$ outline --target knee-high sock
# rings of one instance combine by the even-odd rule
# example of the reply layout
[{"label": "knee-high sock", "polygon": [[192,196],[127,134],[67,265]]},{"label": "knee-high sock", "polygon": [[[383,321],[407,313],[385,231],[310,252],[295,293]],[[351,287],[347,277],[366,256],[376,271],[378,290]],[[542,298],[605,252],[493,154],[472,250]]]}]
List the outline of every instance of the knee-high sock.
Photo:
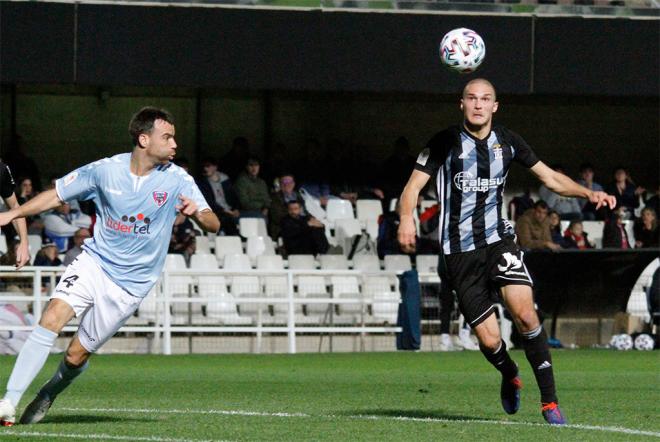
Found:
[{"label": "knee-high sock", "polygon": [[15,406],[17,406],[23,394],[39,372],[43,366],[56,339],[58,334],[38,325],[29,336],[19,354],[8,382],[5,397]]},{"label": "knee-high sock", "polygon": [[516,364],[510,357],[506,349],[506,343],[501,339],[500,347],[494,352],[490,351],[490,350],[480,346],[481,351],[489,362],[499,371],[505,379],[513,379],[518,373],[518,369]]},{"label": "knee-high sock", "polygon": [[533,330],[522,333],[523,341],[523,345],[527,359],[532,367],[541,395],[541,403],[557,402],[551,355],[547,342],[547,335],[541,325]]},{"label": "knee-high sock", "polygon": [[69,367],[63,359],[60,364],[57,370],[53,376],[42,388],[39,392],[39,395],[43,397],[47,397],[54,400],[57,395],[67,387],[69,386],[74,379],[85,371],[88,367],[88,360],[80,367]]}]

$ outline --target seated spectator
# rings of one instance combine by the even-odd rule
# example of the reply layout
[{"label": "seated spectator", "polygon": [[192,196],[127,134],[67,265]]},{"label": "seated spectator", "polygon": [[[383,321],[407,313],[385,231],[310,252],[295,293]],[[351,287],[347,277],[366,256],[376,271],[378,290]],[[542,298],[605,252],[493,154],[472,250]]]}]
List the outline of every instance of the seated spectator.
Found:
[{"label": "seated spectator", "polygon": [[610,218],[605,224],[603,232],[603,248],[629,249],[631,246],[624,224],[624,218],[628,212],[625,207],[617,207],[611,214]]},{"label": "seated spectator", "polygon": [[82,247],[84,240],[90,238],[91,236],[90,230],[86,228],[82,228],[77,230],[73,237],[73,246],[66,252],[63,264],[67,266],[72,263],[75,259],[82,251]]},{"label": "seated spectator", "polygon": [[653,209],[656,215],[660,212],[660,187],[659,185],[656,189],[655,193],[653,193],[647,196],[647,198],[645,202],[645,207],[647,207]]},{"label": "seated spectator", "polygon": [[68,202],[65,202],[46,215],[44,217],[44,236],[50,238],[56,245],[60,253],[65,253],[69,247],[69,242],[78,229],[83,228],[90,228],[92,221],[90,217],[77,211],[73,211]]},{"label": "seated spectator", "polygon": [[437,254],[441,252],[439,238],[439,204],[435,204],[422,212],[419,217],[420,221],[420,228],[419,237],[417,241],[417,248],[416,252],[419,254]]},{"label": "seated spectator", "polygon": [[550,230],[550,221],[548,217],[548,206],[542,199],[535,203],[533,208],[526,211],[518,220],[515,227],[519,245],[523,248],[534,250],[543,250],[547,249],[552,250],[559,250],[561,247],[553,242]]},{"label": "seated spectator", "polygon": [[[539,189],[539,196],[541,200],[545,201],[549,209],[554,210],[558,212],[562,220],[566,220],[581,219],[581,208],[577,198],[573,197],[566,197],[558,194],[548,189],[545,185],[541,185]],[[564,168],[560,165],[554,165],[552,168],[556,171],[565,174]]]},{"label": "seated spectator", "polygon": [[518,218],[529,209],[533,208],[534,202],[531,196],[530,188],[526,188],[524,193],[513,198],[510,202],[507,209],[507,215],[509,220],[517,221]]},{"label": "seated spectator", "polygon": [[294,254],[312,254],[314,255],[326,253],[329,247],[327,239],[325,235],[325,228],[323,224],[315,218],[302,214],[302,205],[297,201],[291,201],[287,203],[288,214],[281,220],[280,229],[280,233],[283,240],[284,248],[287,255]]},{"label": "seated spectator", "polygon": [[50,238],[46,237],[42,242],[41,250],[36,254],[33,264],[35,266],[61,266],[62,263],[58,256],[58,249],[56,245]]},{"label": "seated spectator", "polygon": [[377,243],[377,252],[380,259],[382,259],[387,255],[404,253],[401,248],[397,237],[398,229],[400,221],[400,217],[398,211],[398,204],[397,206],[397,210],[384,213],[379,217],[378,222],[379,225]]},{"label": "seated spectator", "polygon": [[190,258],[196,251],[196,232],[193,224],[189,218],[181,214],[178,214],[173,225],[172,233],[168,250],[169,254],[182,254],[187,264],[189,264]]},{"label": "seated spectator", "polygon": [[282,219],[288,215],[288,202],[297,201],[301,207],[301,215],[305,215],[303,199],[296,189],[296,183],[292,174],[286,173],[278,178],[279,189],[271,194],[271,203],[269,211],[269,233],[275,241],[280,235],[280,226]]},{"label": "seated spectator", "polygon": [[268,214],[268,209],[271,203],[268,187],[264,180],[259,177],[260,169],[260,163],[258,159],[254,158],[250,158],[247,162],[245,171],[240,174],[236,181],[235,186],[238,196],[241,208],[241,217],[266,217]]},{"label": "seated spectator", "polygon": [[220,220],[220,230],[227,235],[238,235],[238,230],[237,225],[240,212],[237,208],[240,204],[232,183],[227,175],[219,171],[217,162],[211,158],[207,158],[202,161],[203,175],[197,182],[200,191],[213,211]]},{"label": "seated spectator", "polygon": [[574,220],[570,222],[570,223],[564,235],[565,244],[565,248],[572,249],[578,249],[582,250],[594,248],[593,247],[588,238],[588,234],[583,230],[583,223],[579,220]]},{"label": "seated spectator", "polygon": [[[37,194],[33,187],[32,180],[29,178],[26,177],[19,179],[16,194],[18,203],[22,205],[36,196]],[[26,221],[29,234],[37,234],[41,235],[43,230],[43,222],[39,214],[34,216],[26,217]]]},{"label": "seated spectator", "polygon": [[645,207],[642,211],[640,219],[636,221],[634,227],[635,247],[647,248],[650,247],[660,247],[660,229],[658,229],[656,213],[651,207]]},{"label": "seated spectator", "polygon": [[[589,163],[584,163],[580,165],[579,173],[580,177],[577,181],[579,184],[593,191],[604,191],[603,186],[596,182],[594,182],[594,171],[593,166]],[[584,198],[579,198],[578,201],[581,208],[582,219],[587,220],[605,219],[606,215],[604,208],[597,211],[595,205]]]},{"label": "seated spectator", "polygon": [[550,210],[548,216],[550,229],[552,241],[556,244],[563,248],[566,248],[564,237],[561,232],[561,220],[559,215],[555,210]]},{"label": "seated spectator", "polygon": [[616,207],[625,209],[622,215],[624,220],[634,219],[634,211],[639,205],[639,196],[645,192],[644,188],[640,186],[636,186],[632,180],[627,170],[624,167],[620,166],[614,169],[613,175],[614,181],[607,186],[606,193],[616,196]]}]

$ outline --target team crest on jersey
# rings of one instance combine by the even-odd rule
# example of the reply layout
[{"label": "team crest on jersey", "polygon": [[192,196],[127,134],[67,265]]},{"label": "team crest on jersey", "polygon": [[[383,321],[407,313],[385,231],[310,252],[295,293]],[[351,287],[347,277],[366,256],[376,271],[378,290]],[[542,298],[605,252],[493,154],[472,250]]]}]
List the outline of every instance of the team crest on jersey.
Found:
[{"label": "team crest on jersey", "polygon": [[497,143],[493,145],[494,158],[497,159],[502,159],[503,157],[503,153],[502,146],[498,143]]},{"label": "team crest on jersey", "polygon": [[154,191],[152,195],[154,200],[158,207],[160,207],[167,201],[168,193],[163,191]]},{"label": "team crest on jersey", "polygon": [[63,182],[65,187],[67,186],[77,179],[78,175],[78,173],[77,171],[73,171],[65,177]]}]

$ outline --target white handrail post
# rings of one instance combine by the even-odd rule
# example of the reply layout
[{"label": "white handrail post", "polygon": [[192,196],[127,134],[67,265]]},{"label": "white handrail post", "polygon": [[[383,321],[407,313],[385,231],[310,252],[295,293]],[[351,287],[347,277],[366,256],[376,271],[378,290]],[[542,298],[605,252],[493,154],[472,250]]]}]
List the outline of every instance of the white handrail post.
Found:
[{"label": "white handrail post", "polygon": [[171,325],[170,302],[170,288],[169,273],[166,269],[163,274],[163,322],[163,354],[167,355],[171,355]]},{"label": "white handrail post", "polygon": [[295,319],[294,294],[294,289],[293,274],[291,270],[287,270],[287,295],[288,301],[287,318],[288,340],[288,352],[292,354],[296,353]]},{"label": "white handrail post", "polygon": [[40,320],[42,313],[41,287],[41,269],[36,269],[34,274],[33,281],[33,291],[34,301],[33,310],[36,321]]}]

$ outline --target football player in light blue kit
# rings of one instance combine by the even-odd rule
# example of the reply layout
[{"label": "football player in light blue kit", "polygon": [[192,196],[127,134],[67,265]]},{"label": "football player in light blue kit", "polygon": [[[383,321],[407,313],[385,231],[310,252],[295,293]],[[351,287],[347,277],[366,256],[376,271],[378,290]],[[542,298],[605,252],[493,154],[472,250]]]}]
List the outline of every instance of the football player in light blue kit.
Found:
[{"label": "football player in light blue kit", "polygon": [[0,214],[0,225],[5,225],[14,219],[38,214],[73,199],[94,200],[97,218],[93,238],[85,240],[81,254],[65,271],[39,322],[20,352],[8,382],[6,395],[0,402],[0,423],[11,426],[15,420],[15,409],[24,393],[43,366],[60,331],[75,316],[80,318],[80,326],[54,376],[42,388],[21,416],[20,424],[36,423],[43,419],[57,395],[87,368],[90,355],[100,348],[132,315],[158,279],[164,263],[175,218],[180,213],[191,218],[205,231],[217,232],[220,226],[219,220],[211,210],[190,175],[172,162],[177,148],[173,118],[167,111],[147,107],[139,111],[131,120],[129,130],[134,146],[133,151],[100,160],[80,168],[57,180],[55,189],[42,193],[24,205]]}]

